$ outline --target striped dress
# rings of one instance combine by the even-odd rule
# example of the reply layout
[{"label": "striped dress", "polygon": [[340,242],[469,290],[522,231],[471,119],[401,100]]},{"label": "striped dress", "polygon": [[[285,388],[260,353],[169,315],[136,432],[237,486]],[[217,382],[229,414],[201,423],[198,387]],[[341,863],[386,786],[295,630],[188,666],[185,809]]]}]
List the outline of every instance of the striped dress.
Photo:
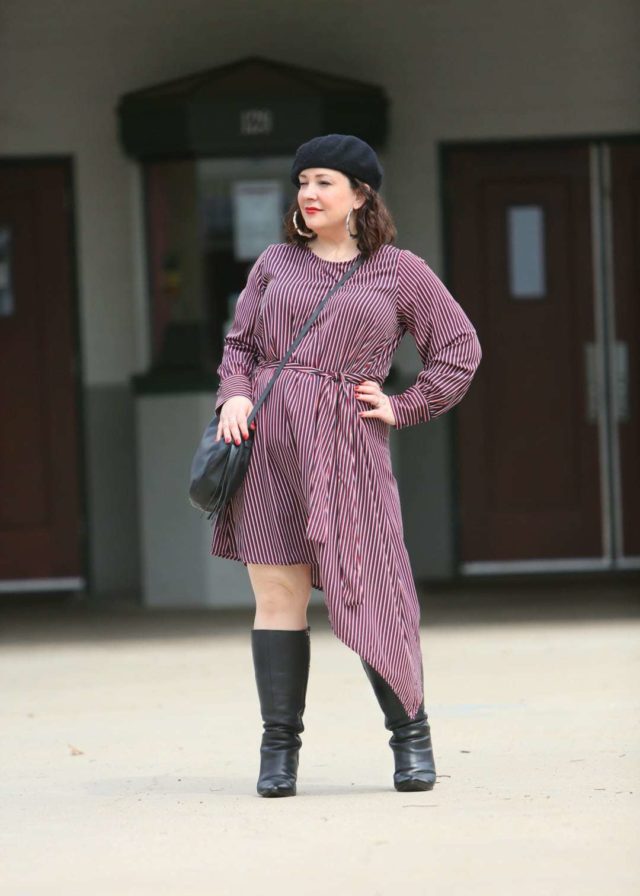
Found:
[{"label": "striped dress", "polygon": [[[323,591],[333,633],[382,675],[413,719],[424,695],[419,631],[419,605],[405,544],[397,484],[391,468],[388,424],[376,418],[358,417],[359,412],[373,407],[353,394],[355,385],[368,378],[383,386],[395,351],[406,330],[414,337],[423,365],[413,386],[390,398],[397,429],[428,421],[446,412],[464,397],[482,355],[475,329],[455,299],[423,259],[411,252],[386,244],[380,247],[329,300],[283,369],[256,418],[255,440],[245,481],[213,523],[212,555],[261,564],[310,564],[313,585]],[[256,260],[238,300],[218,371],[220,379],[216,410],[231,396],[242,395],[255,402],[300,328],[329,289],[353,262],[323,260],[305,245],[279,243],[268,246]]]}]

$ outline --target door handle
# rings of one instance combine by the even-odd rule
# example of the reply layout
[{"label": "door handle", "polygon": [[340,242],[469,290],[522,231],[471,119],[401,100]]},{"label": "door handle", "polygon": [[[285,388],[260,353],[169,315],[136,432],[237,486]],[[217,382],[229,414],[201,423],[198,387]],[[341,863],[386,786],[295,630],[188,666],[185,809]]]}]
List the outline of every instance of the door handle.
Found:
[{"label": "door handle", "polygon": [[[613,346],[612,361],[612,384],[614,395],[616,423],[625,423],[630,421],[629,369],[628,342],[616,341]],[[586,418],[589,423],[596,423],[598,419],[598,408],[600,376],[599,369],[599,358],[595,343],[590,342],[584,344],[586,391]]]},{"label": "door handle", "polygon": [[621,341],[616,341],[614,349],[614,380],[616,423],[623,423],[629,422],[630,418],[629,389],[629,374],[628,343]]},{"label": "door handle", "polygon": [[599,380],[598,371],[598,359],[595,342],[586,342],[584,346],[585,374],[586,386],[586,418],[588,423],[597,423],[598,417],[598,384]]}]

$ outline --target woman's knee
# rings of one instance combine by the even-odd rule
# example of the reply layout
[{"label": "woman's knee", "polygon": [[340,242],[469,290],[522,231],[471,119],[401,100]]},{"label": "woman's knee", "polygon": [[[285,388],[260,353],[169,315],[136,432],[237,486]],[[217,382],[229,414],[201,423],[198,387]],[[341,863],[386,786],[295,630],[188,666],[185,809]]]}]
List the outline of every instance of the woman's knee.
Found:
[{"label": "woman's knee", "polygon": [[298,610],[307,606],[311,593],[311,575],[310,566],[301,564],[300,565],[282,566],[259,564],[246,564],[255,596],[257,606],[263,614],[280,614],[292,610]]}]

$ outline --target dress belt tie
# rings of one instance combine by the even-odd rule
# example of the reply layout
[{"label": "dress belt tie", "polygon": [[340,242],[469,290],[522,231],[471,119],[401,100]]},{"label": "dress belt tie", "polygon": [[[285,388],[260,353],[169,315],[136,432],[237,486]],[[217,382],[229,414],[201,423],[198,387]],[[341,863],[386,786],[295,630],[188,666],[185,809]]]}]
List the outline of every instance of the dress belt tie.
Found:
[{"label": "dress belt tie", "polygon": [[[344,586],[344,602],[352,607],[363,603],[362,542],[357,500],[355,427],[359,421],[355,407],[355,398],[348,384],[357,384],[366,379],[375,379],[369,374],[345,371],[330,371],[294,363],[287,363],[284,368],[320,377],[324,380],[319,390],[314,410],[314,441],[310,483],[309,511],[306,534],[310,541],[326,544],[331,530],[335,528],[335,547],[339,557],[341,576]],[[260,362],[259,368],[276,368],[277,362]],[[334,484],[333,505],[331,488]]]}]

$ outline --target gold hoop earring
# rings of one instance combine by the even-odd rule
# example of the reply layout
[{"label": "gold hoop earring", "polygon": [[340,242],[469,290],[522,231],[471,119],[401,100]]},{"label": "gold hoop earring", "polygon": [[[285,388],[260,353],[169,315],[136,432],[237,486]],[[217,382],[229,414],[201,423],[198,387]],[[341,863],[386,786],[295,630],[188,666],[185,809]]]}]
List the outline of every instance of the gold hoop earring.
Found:
[{"label": "gold hoop earring", "polygon": [[352,213],[355,209],[351,208],[346,218],[346,222],[345,223],[347,232],[352,239],[357,239],[359,235],[357,231],[355,234],[351,232],[349,227],[350,219]]},{"label": "gold hoop earring", "polygon": [[297,221],[298,209],[296,209],[293,215],[293,223],[296,230],[299,235],[305,238],[311,238],[316,236],[315,232],[312,231],[308,232],[304,232],[300,229]]}]

